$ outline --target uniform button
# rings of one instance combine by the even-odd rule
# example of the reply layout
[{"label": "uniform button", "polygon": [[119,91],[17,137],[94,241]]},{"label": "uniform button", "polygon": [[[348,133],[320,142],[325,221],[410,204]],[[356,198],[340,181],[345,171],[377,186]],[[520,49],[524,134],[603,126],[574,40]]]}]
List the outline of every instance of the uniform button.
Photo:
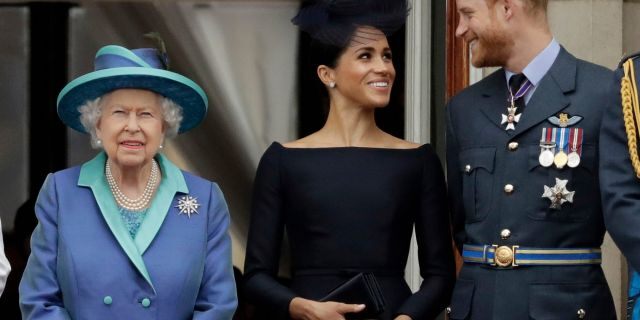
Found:
[{"label": "uniform button", "polygon": [[145,298],[143,299],[142,299],[141,303],[143,307],[147,308],[149,307],[151,303],[150,299],[146,298]]},{"label": "uniform button", "polygon": [[504,187],[504,191],[508,194],[511,194],[514,190],[514,186],[510,184],[506,184]]},{"label": "uniform button", "polygon": [[465,172],[468,173],[471,171],[471,165],[467,164],[465,167]]},{"label": "uniform button", "polygon": [[508,149],[511,151],[515,151],[517,150],[519,146],[518,142],[510,142],[508,145]]},{"label": "uniform button", "polygon": [[447,307],[446,309],[446,313],[449,314],[451,314],[452,310],[451,307]]},{"label": "uniform button", "polygon": [[106,305],[111,305],[113,301],[113,300],[111,296],[105,296],[103,299],[103,303]]},{"label": "uniform button", "polygon": [[584,309],[580,309],[577,311],[577,315],[578,319],[584,319],[586,315],[586,311]]},{"label": "uniform button", "polygon": [[511,234],[511,231],[508,229],[503,229],[500,234],[501,239],[505,240],[509,238]]}]

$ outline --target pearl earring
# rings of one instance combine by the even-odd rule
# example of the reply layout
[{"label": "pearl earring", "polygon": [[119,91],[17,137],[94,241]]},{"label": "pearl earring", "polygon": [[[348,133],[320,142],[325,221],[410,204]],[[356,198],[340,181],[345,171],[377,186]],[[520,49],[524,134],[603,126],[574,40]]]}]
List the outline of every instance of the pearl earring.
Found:
[{"label": "pearl earring", "polygon": [[97,139],[96,142],[97,145],[100,146],[102,145],[102,143],[101,139]]},{"label": "pearl earring", "polygon": [[159,149],[163,149],[163,145],[161,143],[159,146]]},{"label": "pearl earring", "polygon": [[329,86],[330,88],[334,88],[336,87],[336,83],[334,81],[330,81],[332,82],[329,82]]}]

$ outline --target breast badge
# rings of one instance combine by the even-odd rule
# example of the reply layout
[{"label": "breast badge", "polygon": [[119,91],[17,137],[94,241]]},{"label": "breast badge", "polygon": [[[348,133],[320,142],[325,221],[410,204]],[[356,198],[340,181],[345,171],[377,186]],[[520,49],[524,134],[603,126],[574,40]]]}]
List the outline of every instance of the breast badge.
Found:
[{"label": "breast badge", "polygon": [[542,196],[544,198],[548,198],[551,202],[550,209],[560,210],[562,205],[567,202],[573,203],[573,198],[576,191],[569,191],[566,187],[568,180],[562,180],[556,177],[556,184],[552,187],[544,186],[544,192]]},{"label": "breast badge", "polygon": [[552,124],[558,127],[564,128],[575,125],[583,119],[583,117],[575,115],[576,116],[570,116],[569,114],[565,113],[559,113],[558,116],[553,116],[548,118],[548,121]]}]

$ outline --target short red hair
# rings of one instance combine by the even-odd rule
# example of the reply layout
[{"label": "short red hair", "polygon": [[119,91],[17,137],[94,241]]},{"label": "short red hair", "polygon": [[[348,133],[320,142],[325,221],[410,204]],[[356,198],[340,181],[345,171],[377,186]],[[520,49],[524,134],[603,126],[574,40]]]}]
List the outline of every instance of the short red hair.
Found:
[{"label": "short red hair", "polygon": [[[546,13],[548,5],[549,0],[521,0],[531,12],[540,11],[544,12]],[[493,6],[497,0],[485,0],[489,6]]]}]

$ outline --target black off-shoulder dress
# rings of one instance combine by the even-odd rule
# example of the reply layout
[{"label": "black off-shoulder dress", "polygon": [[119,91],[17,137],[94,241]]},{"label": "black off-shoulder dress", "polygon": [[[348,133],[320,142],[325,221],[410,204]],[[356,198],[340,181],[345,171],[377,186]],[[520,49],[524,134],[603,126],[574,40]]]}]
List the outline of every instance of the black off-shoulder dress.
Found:
[{"label": "black off-shoulder dress", "polygon": [[[380,283],[387,303],[385,312],[379,319],[391,319],[399,314],[407,314],[415,320],[432,319],[439,314],[449,301],[454,279],[454,265],[450,230],[446,204],[446,188],[441,163],[430,144],[413,149],[394,149],[349,147],[327,148],[286,148],[274,142],[264,154],[260,162],[255,179],[251,219],[245,266],[245,289],[250,300],[264,308],[257,316],[261,319],[287,319],[289,302],[296,296],[314,300],[320,299],[332,289],[359,272],[373,272]],[[417,237],[420,273],[424,280],[419,291],[412,294],[403,277],[414,225]],[[288,235],[291,251],[291,284],[288,288],[276,280],[284,231]]]}]

